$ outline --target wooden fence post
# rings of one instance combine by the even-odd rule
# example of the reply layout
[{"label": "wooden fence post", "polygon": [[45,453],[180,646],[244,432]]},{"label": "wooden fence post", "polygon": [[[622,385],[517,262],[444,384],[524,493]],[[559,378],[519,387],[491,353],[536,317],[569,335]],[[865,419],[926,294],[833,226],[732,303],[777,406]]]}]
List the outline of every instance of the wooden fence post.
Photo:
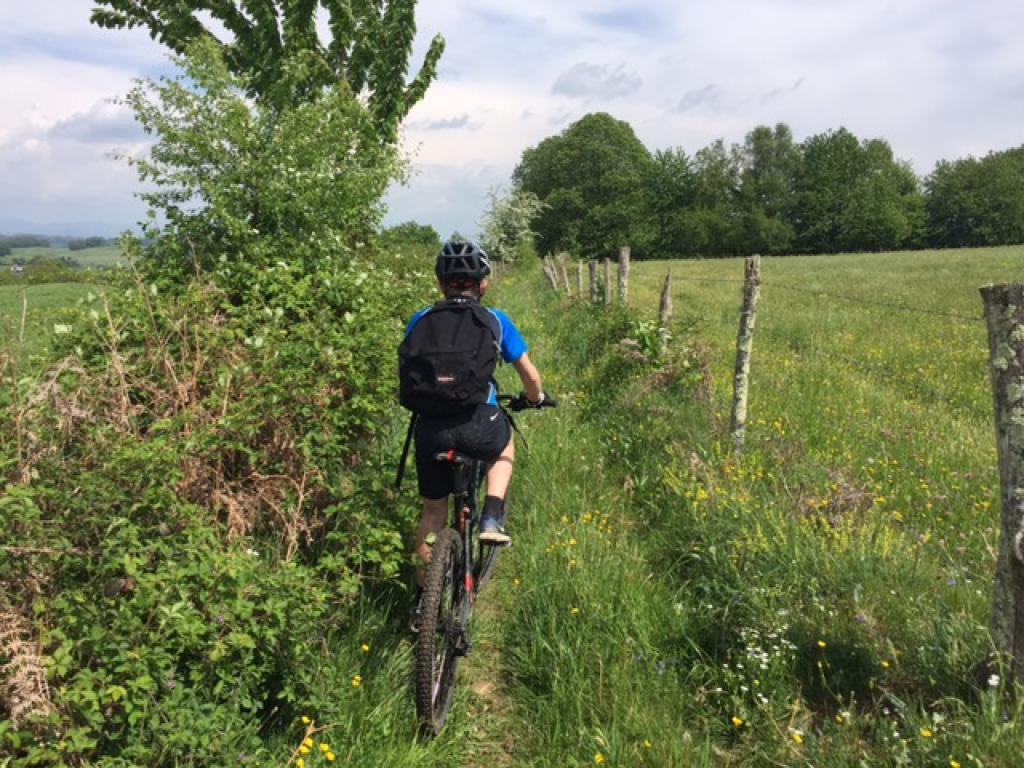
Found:
[{"label": "wooden fence post", "polygon": [[736,360],[734,378],[734,395],[731,422],[731,433],[734,446],[738,452],[744,448],[749,383],[750,361],[760,287],[760,256],[756,254],[746,259],[743,298],[736,349]]},{"label": "wooden fence post", "polygon": [[577,262],[577,298],[582,301],[584,297],[584,288],[583,265],[583,261],[579,260]]},{"label": "wooden fence post", "polygon": [[622,246],[620,249],[619,264],[619,302],[626,305],[628,301],[628,285],[629,279],[631,250],[629,246]]},{"label": "wooden fence post", "polygon": [[1010,658],[1010,673],[1016,681],[1024,683],[1024,284],[989,285],[981,289],[989,340],[991,381],[993,390],[1001,493],[1002,522],[990,620],[990,630],[996,650]]},{"label": "wooden fence post", "polygon": [[596,260],[590,260],[588,264],[589,270],[590,292],[590,298],[592,303],[596,303],[598,300],[598,264]]},{"label": "wooden fence post", "polygon": [[668,340],[672,313],[671,285],[671,270],[669,270],[666,275],[660,300],[659,311],[659,334],[663,347],[667,344]]},{"label": "wooden fence post", "polygon": [[544,272],[551,286],[556,293],[560,292],[557,275],[554,267],[549,257],[545,257],[544,262]]},{"label": "wooden fence post", "polygon": [[611,264],[609,256],[603,260],[604,272],[604,303],[606,306],[610,306],[612,302],[611,271]]},{"label": "wooden fence post", "polygon": [[572,290],[565,262],[566,254],[563,254],[559,261],[560,263],[561,274],[563,279],[566,295],[571,298],[572,296]]}]

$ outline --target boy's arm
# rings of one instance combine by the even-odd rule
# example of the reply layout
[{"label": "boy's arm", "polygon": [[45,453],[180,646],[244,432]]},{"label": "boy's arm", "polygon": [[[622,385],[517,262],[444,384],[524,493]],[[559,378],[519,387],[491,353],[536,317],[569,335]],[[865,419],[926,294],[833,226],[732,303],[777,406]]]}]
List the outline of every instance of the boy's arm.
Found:
[{"label": "boy's arm", "polygon": [[538,404],[544,397],[540,375],[535,367],[529,359],[528,354],[524,353],[512,364],[517,372],[521,380],[528,399],[534,405]]}]

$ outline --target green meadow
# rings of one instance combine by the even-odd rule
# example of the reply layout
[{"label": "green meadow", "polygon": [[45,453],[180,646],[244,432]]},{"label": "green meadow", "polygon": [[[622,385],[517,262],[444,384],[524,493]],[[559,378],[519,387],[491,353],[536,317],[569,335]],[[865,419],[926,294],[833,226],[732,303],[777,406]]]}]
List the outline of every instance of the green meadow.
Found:
[{"label": "green meadow", "polygon": [[19,259],[27,263],[37,258],[41,257],[46,260],[58,260],[62,258],[71,258],[84,268],[109,268],[128,265],[119,246],[105,246],[72,251],[66,248],[48,247],[33,247],[12,249],[11,253],[5,256],[0,256],[0,265],[8,265],[13,263],[15,259]]},{"label": "green meadow", "polygon": [[0,348],[16,354],[19,360],[25,361],[33,357],[42,362],[48,359],[55,333],[60,334],[71,320],[62,316],[75,309],[78,300],[98,292],[97,287],[79,283],[48,283],[36,285],[0,285]]},{"label": "green meadow", "polygon": [[[743,260],[634,262],[629,311],[557,297],[531,263],[508,270],[487,300],[515,318],[560,409],[517,417],[528,444],[520,442],[508,516],[514,540],[477,605],[474,651],[461,668],[456,703],[447,731],[431,743],[417,740],[411,686],[412,639],[405,630],[406,591],[383,586],[366,589],[344,626],[325,638],[314,693],[291,722],[268,715],[260,752],[238,752],[250,764],[405,766],[1017,766],[1024,743],[1024,712],[997,669],[983,669],[999,510],[985,331],[977,287],[1016,278],[1024,248],[766,259],[755,335],[746,451],[735,453],[727,434]],[[41,355],[58,311],[89,291],[87,285],[30,287],[26,338]],[[659,345],[652,321],[665,272],[671,267],[675,311],[668,348]],[[21,292],[0,291],[3,329],[20,321]],[[502,371],[506,391],[516,387],[510,370]],[[402,494],[416,503],[411,479]]]}]

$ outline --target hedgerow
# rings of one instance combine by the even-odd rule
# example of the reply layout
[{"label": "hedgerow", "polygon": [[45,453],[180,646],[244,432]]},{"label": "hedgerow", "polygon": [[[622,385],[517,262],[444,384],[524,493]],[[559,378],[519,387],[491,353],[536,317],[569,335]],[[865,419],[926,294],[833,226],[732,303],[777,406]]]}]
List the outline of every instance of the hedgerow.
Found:
[{"label": "hedgerow", "polygon": [[[139,170],[152,187],[145,197],[164,218],[146,243],[128,238],[122,243],[135,265],[85,304],[62,340],[54,366],[34,376],[18,375],[11,357],[0,368],[0,467],[6,487],[0,502],[0,590],[22,630],[1,636],[0,751],[12,756],[11,765],[207,765],[270,759],[266,739],[303,711],[316,710],[320,667],[329,661],[328,637],[352,618],[348,609],[368,583],[395,580],[405,557],[402,534],[412,515],[385,486],[394,415],[394,356],[403,321],[426,295],[428,262],[415,253],[378,252],[371,244],[384,188],[402,169],[395,153],[375,141],[366,108],[342,88],[283,111],[252,106],[212,49],[200,47],[184,64],[183,77],[138,86],[127,100],[158,142]],[[46,669],[49,687],[27,706],[21,683],[33,664]]]}]

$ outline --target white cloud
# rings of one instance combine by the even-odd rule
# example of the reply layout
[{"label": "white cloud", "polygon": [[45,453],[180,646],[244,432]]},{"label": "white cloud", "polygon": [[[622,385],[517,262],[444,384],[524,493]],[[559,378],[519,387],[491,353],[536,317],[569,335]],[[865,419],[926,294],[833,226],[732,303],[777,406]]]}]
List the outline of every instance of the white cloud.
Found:
[{"label": "white cloud", "polygon": [[[1024,110],[1024,48],[1017,39],[1024,24],[1024,4],[1016,0],[774,0],[611,0],[518,0],[419,0],[415,68],[434,33],[444,33],[448,43],[437,81],[410,116],[404,134],[418,172],[409,188],[392,191],[390,221],[416,218],[444,230],[476,231],[487,188],[506,181],[523,151],[590,111],[603,110],[629,122],[649,147],[681,146],[691,153],[718,137],[736,143],[758,123],[788,122],[797,139],[843,125],[859,136],[888,138],[898,156],[913,160],[918,173],[929,173],[936,160],[1020,145]],[[49,0],[32,5],[0,4],[0,82],[4,83],[5,110],[0,114],[0,173],[6,186],[0,205],[49,216],[62,205],[70,212],[89,209],[92,193],[99,212],[124,212],[125,225],[134,220],[133,174],[105,159],[110,146],[131,140],[131,126],[103,100],[125,92],[131,78],[164,68],[164,51],[142,31],[105,31],[88,25],[91,0]]]}]

